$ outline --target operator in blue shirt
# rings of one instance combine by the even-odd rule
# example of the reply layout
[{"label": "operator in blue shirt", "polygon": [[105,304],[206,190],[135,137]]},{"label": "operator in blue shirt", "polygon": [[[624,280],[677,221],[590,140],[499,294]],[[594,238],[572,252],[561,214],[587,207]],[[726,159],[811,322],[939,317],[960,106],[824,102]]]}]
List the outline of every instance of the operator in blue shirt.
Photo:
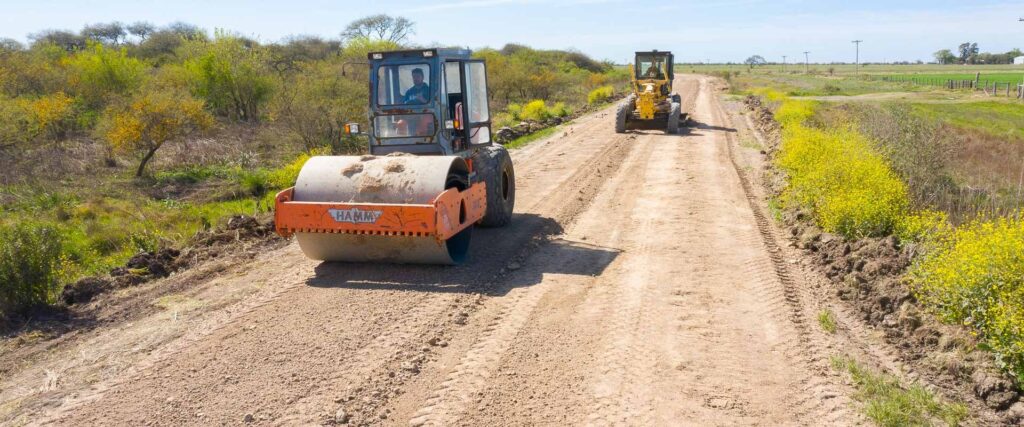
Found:
[{"label": "operator in blue shirt", "polygon": [[420,68],[416,68],[412,70],[412,76],[414,85],[407,90],[403,97],[405,104],[422,104],[427,103],[430,98],[430,88],[428,84],[424,82],[424,71]]}]

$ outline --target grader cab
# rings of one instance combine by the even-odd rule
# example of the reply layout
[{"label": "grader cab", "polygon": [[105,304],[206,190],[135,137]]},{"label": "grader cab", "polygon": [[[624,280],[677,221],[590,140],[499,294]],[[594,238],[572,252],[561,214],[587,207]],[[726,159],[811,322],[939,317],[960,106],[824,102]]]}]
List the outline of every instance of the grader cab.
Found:
[{"label": "grader cab", "polygon": [[680,124],[687,119],[681,109],[681,97],[671,91],[674,77],[674,58],[672,53],[654,50],[645,52],[636,52],[631,72],[632,92],[619,106],[616,115],[616,132],[623,133],[631,129],[660,129],[670,134],[678,133]]}]

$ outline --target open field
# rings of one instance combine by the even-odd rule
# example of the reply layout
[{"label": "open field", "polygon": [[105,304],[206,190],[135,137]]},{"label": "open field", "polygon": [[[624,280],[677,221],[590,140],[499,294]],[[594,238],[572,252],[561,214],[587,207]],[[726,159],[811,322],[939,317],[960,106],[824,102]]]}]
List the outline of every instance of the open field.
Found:
[{"label": "open field", "polygon": [[[933,74],[956,75],[970,75],[972,79],[974,74],[979,72],[983,74],[1015,74],[1024,73],[1024,66],[1018,65],[968,65],[950,64],[946,65],[934,64],[861,64],[857,67],[853,64],[820,64],[812,63],[805,67],[814,74],[829,74],[844,75],[862,74],[873,75]],[[747,71],[751,69],[745,64],[680,64],[676,67],[687,72],[711,73],[725,71]],[[752,72],[759,73],[783,73],[782,64],[776,63],[754,67]],[[795,63],[787,63],[785,73],[805,73],[805,68],[804,62],[800,61]]]}]

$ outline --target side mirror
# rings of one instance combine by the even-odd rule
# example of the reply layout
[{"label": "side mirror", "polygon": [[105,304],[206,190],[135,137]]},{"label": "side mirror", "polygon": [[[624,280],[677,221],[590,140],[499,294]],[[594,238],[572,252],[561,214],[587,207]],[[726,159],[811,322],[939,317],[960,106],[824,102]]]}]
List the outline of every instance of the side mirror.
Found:
[{"label": "side mirror", "polygon": [[356,135],[360,134],[360,125],[357,123],[349,123],[344,125],[344,133],[347,135]]}]

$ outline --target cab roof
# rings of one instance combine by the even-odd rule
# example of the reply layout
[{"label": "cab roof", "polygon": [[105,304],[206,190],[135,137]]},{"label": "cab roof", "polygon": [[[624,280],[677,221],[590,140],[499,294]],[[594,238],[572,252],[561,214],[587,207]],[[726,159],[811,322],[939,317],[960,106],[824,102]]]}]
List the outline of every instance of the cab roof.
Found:
[{"label": "cab roof", "polygon": [[653,50],[651,51],[639,51],[635,52],[636,57],[637,56],[645,55],[662,56],[668,56],[672,55],[671,51],[663,51]]},{"label": "cab roof", "polygon": [[372,61],[384,61],[396,59],[433,58],[435,57],[443,59],[471,59],[471,50],[459,48],[432,48],[426,49],[401,50],[372,52],[368,53],[368,59]]}]

